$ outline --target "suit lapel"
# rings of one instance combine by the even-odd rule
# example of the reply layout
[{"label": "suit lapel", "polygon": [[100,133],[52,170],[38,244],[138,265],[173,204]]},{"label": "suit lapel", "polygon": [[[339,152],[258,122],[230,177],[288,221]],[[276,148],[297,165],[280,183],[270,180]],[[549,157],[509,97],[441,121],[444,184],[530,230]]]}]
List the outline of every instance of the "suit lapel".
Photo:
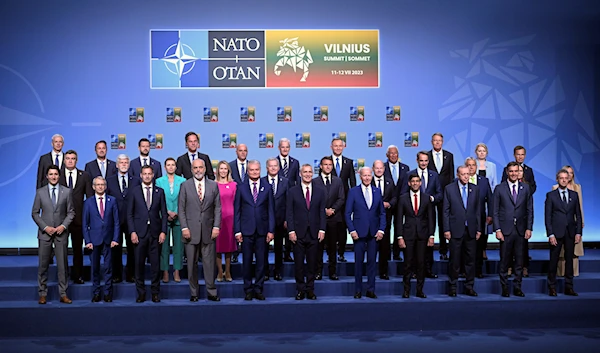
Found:
[{"label": "suit lapel", "polygon": [[518,206],[523,200],[524,195],[522,195],[524,191],[524,188],[522,183],[520,181],[517,186],[518,191],[517,192],[517,200],[515,204],[515,206]]}]

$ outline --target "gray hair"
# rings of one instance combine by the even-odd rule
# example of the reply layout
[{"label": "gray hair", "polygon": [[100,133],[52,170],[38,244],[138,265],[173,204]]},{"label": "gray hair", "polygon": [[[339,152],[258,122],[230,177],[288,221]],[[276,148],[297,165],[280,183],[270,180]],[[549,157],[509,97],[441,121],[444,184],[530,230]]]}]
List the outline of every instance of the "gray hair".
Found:
[{"label": "gray hair", "polygon": [[269,162],[274,161],[278,163],[279,163],[278,158],[274,157],[270,157],[272,158],[268,158],[266,161],[266,165],[268,166]]},{"label": "gray hair", "polygon": [[393,145],[389,145],[387,148],[386,153],[386,155],[389,154],[390,150],[392,149],[396,149],[398,153],[399,151],[399,150],[397,146]]},{"label": "gray hair", "polygon": [[359,175],[362,175],[362,171],[365,170],[369,170],[370,173],[372,173],[372,168],[367,166],[364,166],[360,168],[359,171]]},{"label": "gray hair", "polygon": [[258,164],[259,168],[261,164],[260,161],[259,161],[255,159],[251,160],[250,159],[247,163],[248,167],[252,164]]},{"label": "gray hair", "polygon": [[93,185],[96,185],[96,183],[98,180],[103,181],[105,181],[105,178],[101,176],[98,176],[94,178],[93,181]]},{"label": "gray hair", "polygon": [[468,165],[466,164],[470,161],[472,161],[477,164],[477,161],[472,157],[470,156],[466,158],[464,164],[466,166]]},{"label": "gray hair", "polygon": [[117,157],[117,163],[119,160],[126,159],[129,163],[130,159],[126,154],[119,154]]},{"label": "gray hair", "polygon": [[282,146],[280,145],[284,142],[287,142],[290,146],[291,148],[291,143],[289,139],[284,137],[280,139],[278,145],[278,146]]},{"label": "gray hair", "polygon": [[64,137],[60,134],[54,134],[51,139],[53,141],[55,138],[60,137],[63,141],[64,143]]}]

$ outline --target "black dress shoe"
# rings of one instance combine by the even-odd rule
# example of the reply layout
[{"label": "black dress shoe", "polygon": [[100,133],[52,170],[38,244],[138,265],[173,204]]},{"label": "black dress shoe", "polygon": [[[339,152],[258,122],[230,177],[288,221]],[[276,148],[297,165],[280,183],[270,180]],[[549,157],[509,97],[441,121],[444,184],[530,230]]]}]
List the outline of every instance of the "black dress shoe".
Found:
[{"label": "black dress shoe", "polygon": [[129,283],[134,283],[135,281],[133,277],[129,276],[126,277],[126,282]]},{"label": "black dress shoe", "polygon": [[338,262],[343,262],[343,263],[347,262],[346,257],[345,259],[344,255],[340,255],[342,256],[338,256]]},{"label": "black dress shoe", "polygon": [[270,278],[269,275],[265,275],[264,277],[264,281],[269,281]]},{"label": "black dress shoe", "polygon": [[504,287],[503,286],[501,295],[504,297],[510,297],[510,293],[509,292],[508,287]]},{"label": "black dress shoe", "polygon": [[211,301],[218,302],[220,301],[220,297],[219,296],[215,296],[209,295],[207,296],[207,300]]},{"label": "black dress shoe", "polygon": [[339,276],[338,278],[337,274],[334,273],[330,275],[329,278],[330,280],[334,280],[335,281],[339,280]]},{"label": "black dress shoe", "polygon": [[274,279],[277,281],[282,281],[282,277],[279,273],[275,273],[277,274],[274,274]]},{"label": "black dress shoe", "polygon": [[372,291],[367,291],[366,293],[366,297],[373,299],[377,299],[377,298],[376,294]]},{"label": "black dress shoe", "polygon": [[424,276],[427,278],[434,279],[438,278],[438,275],[430,272],[431,273],[428,273]]},{"label": "black dress shoe", "polygon": [[198,302],[198,298],[199,300],[198,296],[191,296],[190,299],[191,302]]},{"label": "black dress shoe", "polygon": [[313,291],[308,291],[306,294],[306,298],[310,300],[316,300],[317,298],[317,297],[314,293]]},{"label": "black dress shoe", "polygon": [[572,288],[567,288],[569,289],[565,289],[564,293],[565,295],[574,296],[578,296],[578,292],[577,294]]},{"label": "black dress shoe", "polygon": [[294,262],[293,258],[289,255],[288,255],[284,257],[283,261],[286,262]]},{"label": "black dress shoe", "polygon": [[139,295],[136,300],[136,303],[141,303],[145,302],[146,298],[145,300],[145,295]]},{"label": "black dress shoe", "polygon": [[403,295],[402,293],[402,298],[409,298],[410,296],[410,291],[408,290],[404,290]]},{"label": "black dress shoe", "polygon": [[157,303],[161,301],[159,295],[157,294],[152,294],[152,302]]},{"label": "black dress shoe", "polygon": [[421,291],[417,291],[416,296],[420,298],[427,298],[427,296]]},{"label": "black dress shoe", "polygon": [[389,274],[382,274],[381,276],[380,274],[380,279],[384,280],[388,280],[390,279],[388,275]]},{"label": "black dress shoe", "polygon": [[484,278],[484,275],[481,273],[477,273],[476,276],[477,278],[482,279]]},{"label": "black dress shoe", "polygon": [[411,275],[411,279],[417,279],[417,277],[416,273],[412,273]]},{"label": "black dress shoe", "polygon": [[549,291],[549,296],[551,296],[556,297],[557,295],[556,289],[554,288],[550,288]]},{"label": "black dress shoe", "polygon": [[520,297],[524,297],[525,295],[522,291],[522,290],[518,288],[514,288],[513,291],[513,295]]},{"label": "black dress shoe", "polygon": [[84,280],[82,278],[78,278],[72,281],[74,282],[72,283],[77,284],[84,284]]},{"label": "black dress shoe", "polygon": [[255,293],[254,296],[255,299],[263,301],[266,299],[264,295],[261,293]]},{"label": "black dress shoe", "polygon": [[301,291],[299,291],[295,297],[295,300],[301,300],[305,299],[305,293]]},{"label": "black dress shoe", "polygon": [[461,278],[466,278],[466,273],[460,273],[459,276]]},{"label": "black dress shoe", "polygon": [[232,255],[231,263],[238,263],[238,254],[233,254],[235,255]]},{"label": "black dress shoe", "polygon": [[447,260],[449,259],[447,255],[445,254],[440,254],[440,260]]},{"label": "black dress shoe", "polygon": [[393,260],[396,261],[402,261],[402,258],[399,256],[393,256]]},{"label": "black dress shoe", "polygon": [[448,295],[448,296],[452,297],[456,297],[457,295],[457,294],[455,289],[451,289]]},{"label": "black dress shoe", "polygon": [[113,295],[105,295],[104,297],[104,301],[108,303],[112,302],[113,301],[112,296]]},{"label": "black dress shoe", "polygon": [[354,295],[354,299],[361,299],[362,297],[362,293],[360,292],[356,292]]},{"label": "black dress shoe", "polygon": [[477,292],[476,292],[472,289],[466,289],[464,293],[465,295],[474,297],[478,296]]},{"label": "black dress shoe", "polygon": [[244,300],[249,301],[251,301],[254,297],[253,293],[251,292],[247,293],[246,292]]},{"label": "black dress shoe", "polygon": [[121,277],[113,277],[112,280],[113,283],[122,283],[122,281],[123,281]]},{"label": "black dress shoe", "polygon": [[101,301],[101,296],[99,294],[95,294],[97,295],[94,295],[91,301],[93,302],[97,302],[96,303]]},{"label": "black dress shoe", "polygon": [[321,280],[322,278],[322,274],[318,273],[315,275],[315,280]]}]

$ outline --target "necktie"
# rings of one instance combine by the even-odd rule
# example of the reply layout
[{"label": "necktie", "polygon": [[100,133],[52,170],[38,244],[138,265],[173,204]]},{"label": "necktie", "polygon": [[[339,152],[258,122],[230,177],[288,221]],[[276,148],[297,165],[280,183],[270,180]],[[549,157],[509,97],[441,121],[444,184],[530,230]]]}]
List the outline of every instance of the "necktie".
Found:
[{"label": "necktie", "polygon": [[246,181],[245,180],[246,171],[245,170],[245,163],[241,163],[241,173],[240,177],[242,182]]},{"label": "necktie", "polygon": [[144,166],[148,165],[147,162],[147,158],[142,159],[144,160]]},{"label": "necktie", "polygon": [[54,186],[52,189],[52,202],[53,206],[56,206],[57,202],[56,193],[56,189]]},{"label": "necktie", "polygon": [[365,200],[369,209],[371,208],[372,202],[371,196],[372,196],[368,187],[365,187]]},{"label": "necktie", "polygon": [[378,179],[378,180],[377,186],[380,190],[383,197],[383,189],[381,187],[381,179]]},{"label": "necktie", "polygon": [[273,195],[275,196],[276,194],[275,179],[273,178],[271,178],[271,183]]},{"label": "necktie", "polygon": [[103,197],[99,197],[99,201],[100,215],[103,220],[104,217],[104,210]]},{"label": "necktie", "polygon": [[255,182],[253,182],[253,199],[255,204],[257,202],[258,192],[257,187],[257,183]]},{"label": "necktie", "polygon": [[396,165],[392,165],[392,175],[394,182],[395,186],[397,184],[398,178],[397,169]]},{"label": "necktie", "polygon": [[414,195],[414,212],[416,216],[418,213],[418,200],[416,192]]},{"label": "necktie", "polygon": [[310,209],[310,193],[308,185],[306,188],[306,192],[305,196],[307,209]]},{"label": "necktie", "polygon": [[151,195],[150,191],[151,187],[146,187],[146,204],[148,209],[150,209],[151,205]]},{"label": "necktie", "polygon": [[192,157],[192,161],[195,160],[196,154],[195,153],[191,155]]},{"label": "necktie", "polygon": [[441,174],[442,163],[440,154],[441,154],[440,152],[436,152],[436,168],[439,174],[440,172]]},{"label": "necktie", "polygon": [[329,186],[330,184],[330,179],[329,175],[327,176],[326,177],[326,185]]},{"label": "necktie", "polygon": [[288,170],[289,172],[287,158],[284,159],[283,171],[284,177],[288,178]]},{"label": "necktie", "polygon": [[462,187],[462,199],[464,208],[467,209],[467,198],[466,185],[465,185],[463,186]]},{"label": "necktie", "polygon": [[476,178],[474,175],[470,177],[470,181],[469,182],[473,184],[477,183],[476,182]]},{"label": "necktie", "polygon": [[336,165],[335,167],[336,173],[339,178],[340,175],[340,168],[339,157],[336,157]]},{"label": "necktie", "polygon": [[58,167],[60,167],[59,156],[58,152],[55,156],[55,162],[54,164]]},{"label": "necktie", "polygon": [[103,161],[99,163],[101,164],[101,165],[100,169],[102,177],[105,178],[106,176],[105,162]]},{"label": "necktie", "polygon": [[198,195],[201,202],[203,201],[202,189],[202,185],[199,181],[198,186]]},{"label": "necktie", "polygon": [[122,193],[123,193],[127,190],[127,186],[124,174],[122,177]]},{"label": "necktie", "polygon": [[425,176],[424,170],[422,170],[421,179],[422,179],[421,190],[422,192],[426,192],[427,186],[427,182]]},{"label": "necktie", "polygon": [[516,184],[513,184],[512,188],[512,192],[513,202],[516,204],[517,199]]},{"label": "necktie", "polygon": [[73,187],[73,183],[72,172],[69,172],[68,186],[71,190]]},{"label": "necktie", "polygon": [[563,195],[562,199],[565,204],[569,203],[568,202],[567,195],[567,193],[566,190],[562,191],[562,197]]}]

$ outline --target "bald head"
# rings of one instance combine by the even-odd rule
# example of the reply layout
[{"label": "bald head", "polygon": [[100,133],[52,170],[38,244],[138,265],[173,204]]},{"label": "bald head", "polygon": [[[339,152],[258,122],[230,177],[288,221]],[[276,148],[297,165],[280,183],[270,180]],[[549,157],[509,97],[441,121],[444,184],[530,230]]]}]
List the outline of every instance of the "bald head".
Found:
[{"label": "bald head", "polygon": [[384,162],[380,160],[376,160],[373,164],[373,172],[375,176],[379,178],[379,177],[383,176],[385,168],[384,166]]},{"label": "bald head", "polygon": [[194,176],[197,180],[202,180],[204,176],[206,169],[205,163],[203,159],[195,159],[192,164],[192,172]]},{"label": "bald head", "polygon": [[236,148],[236,154],[238,159],[243,162],[244,161],[245,161],[247,157],[248,151],[246,144],[245,144],[241,143],[243,144],[238,144]]}]

